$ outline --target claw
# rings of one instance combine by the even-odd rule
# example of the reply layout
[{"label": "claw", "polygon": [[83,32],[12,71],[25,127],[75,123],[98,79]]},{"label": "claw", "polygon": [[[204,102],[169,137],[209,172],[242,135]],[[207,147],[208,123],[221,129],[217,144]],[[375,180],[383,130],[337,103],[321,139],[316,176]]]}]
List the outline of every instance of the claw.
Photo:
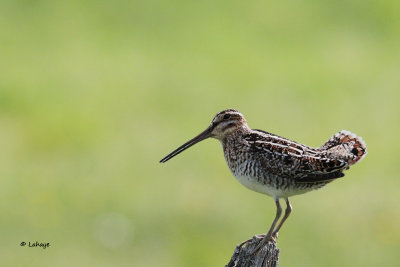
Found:
[{"label": "claw", "polygon": [[278,232],[275,232],[272,234],[272,238],[275,242],[277,240],[278,236]]},{"label": "claw", "polygon": [[265,238],[265,234],[258,234],[260,235],[256,235],[252,238],[242,242],[243,243],[238,244],[237,247],[239,247],[239,248],[243,246],[245,244],[251,241],[255,238],[257,239],[261,239]]},{"label": "claw", "polygon": [[271,240],[274,242],[275,242],[275,238],[270,234],[266,234],[268,235],[260,235],[264,237],[263,238],[253,251],[251,254],[252,255],[253,255],[257,252],[266,244]]}]

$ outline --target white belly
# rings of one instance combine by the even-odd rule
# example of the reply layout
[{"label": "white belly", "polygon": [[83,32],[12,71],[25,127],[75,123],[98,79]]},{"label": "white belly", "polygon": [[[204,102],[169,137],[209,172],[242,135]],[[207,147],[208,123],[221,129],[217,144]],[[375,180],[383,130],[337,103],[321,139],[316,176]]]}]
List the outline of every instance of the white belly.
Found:
[{"label": "white belly", "polygon": [[260,193],[268,195],[275,198],[279,195],[280,195],[280,189],[279,191],[275,188],[266,184],[262,184],[260,183],[255,179],[251,177],[247,176],[241,176],[239,175],[234,177],[243,185],[249,189]]},{"label": "white belly", "polygon": [[275,199],[280,198],[286,198],[291,196],[305,193],[310,191],[314,189],[310,188],[300,190],[291,188],[290,186],[286,189],[278,189],[268,184],[263,184],[257,181],[257,179],[247,176],[235,175],[235,178],[243,185],[249,189],[254,191],[257,192],[268,195]]}]

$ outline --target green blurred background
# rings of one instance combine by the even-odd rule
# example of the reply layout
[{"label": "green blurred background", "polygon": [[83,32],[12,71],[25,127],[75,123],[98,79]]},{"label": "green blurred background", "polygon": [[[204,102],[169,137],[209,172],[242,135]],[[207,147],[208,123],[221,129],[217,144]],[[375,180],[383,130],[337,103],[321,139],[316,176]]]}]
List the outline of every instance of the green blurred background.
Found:
[{"label": "green blurred background", "polygon": [[[280,266],[395,266],[400,260],[399,158],[400,98],[400,1],[393,1],[101,1],[18,1],[0,1],[0,265],[8,266],[222,266],[228,262],[237,243],[267,230],[274,216],[275,206],[270,198],[244,188],[233,177],[225,164],[221,147],[216,140],[204,141],[165,164],[157,163],[162,157],[207,127],[215,113],[226,108],[237,108],[245,115],[251,127],[266,130],[312,146],[319,146],[338,130],[346,129],[361,135],[367,143],[369,154],[342,179],[321,190],[292,198],[294,210],[279,236]],[[48,249],[19,247],[22,242],[51,242]]]}]

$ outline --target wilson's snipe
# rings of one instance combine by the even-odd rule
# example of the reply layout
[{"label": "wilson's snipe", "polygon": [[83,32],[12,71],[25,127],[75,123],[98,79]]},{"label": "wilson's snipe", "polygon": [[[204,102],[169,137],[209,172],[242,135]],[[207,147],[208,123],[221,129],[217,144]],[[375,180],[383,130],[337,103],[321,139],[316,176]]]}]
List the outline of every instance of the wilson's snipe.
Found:
[{"label": "wilson's snipe", "polygon": [[[367,154],[366,146],[361,137],[344,130],[336,134],[319,148],[312,148],[264,131],[250,129],[241,113],[233,109],[227,109],[216,114],[211,124],[206,130],[165,157],[159,162],[165,162],[191,146],[207,138],[212,137],[221,141],[227,163],[231,171],[238,181],[246,187],[257,192],[271,196],[275,201],[277,209],[275,218],[269,230],[258,248],[272,238],[276,238],[278,232],[291,212],[292,208],[288,198],[294,195],[302,194],[312,190],[321,188],[333,180],[344,176],[343,171],[359,161]],[[287,205],[284,216],[276,228],[277,223],[282,211],[279,201],[280,198],[284,198]]]}]

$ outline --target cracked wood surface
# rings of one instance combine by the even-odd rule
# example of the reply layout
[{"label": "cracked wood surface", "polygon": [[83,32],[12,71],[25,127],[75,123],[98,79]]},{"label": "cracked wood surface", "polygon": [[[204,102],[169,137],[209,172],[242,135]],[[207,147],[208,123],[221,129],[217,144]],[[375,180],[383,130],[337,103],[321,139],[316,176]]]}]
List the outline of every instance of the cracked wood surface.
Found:
[{"label": "cracked wood surface", "polygon": [[279,258],[279,250],[277,246],[276,242],[271,240],[267,243],[255,253],[252,252],[262,240],[262,237],[255,236],[251,239],[246,241],[240,245],[237,246],[235,250],[229,263],[224,267],[274,267],[278,266]]}]

